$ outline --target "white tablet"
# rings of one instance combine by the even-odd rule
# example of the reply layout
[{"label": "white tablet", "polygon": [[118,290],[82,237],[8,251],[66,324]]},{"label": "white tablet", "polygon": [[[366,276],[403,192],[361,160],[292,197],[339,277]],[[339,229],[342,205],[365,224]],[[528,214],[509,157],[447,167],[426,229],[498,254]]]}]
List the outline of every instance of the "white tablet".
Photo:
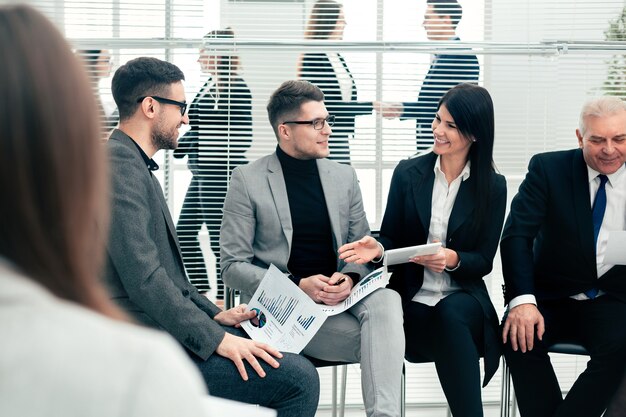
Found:
[{"label": "white tablet", "polygon": [[414,246],[395,249],[385,251],[384,264],[389,266],[390,265],[405,263],[409,262],[409,259],[418,256],[435,254],[441,246],[441,242],[427,244]]}]

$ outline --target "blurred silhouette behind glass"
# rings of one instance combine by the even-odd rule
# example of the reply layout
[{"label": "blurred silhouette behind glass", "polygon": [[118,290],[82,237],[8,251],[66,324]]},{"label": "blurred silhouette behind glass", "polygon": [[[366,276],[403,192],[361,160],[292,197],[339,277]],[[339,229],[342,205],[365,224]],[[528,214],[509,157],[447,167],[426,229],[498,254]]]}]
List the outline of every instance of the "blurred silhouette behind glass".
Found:
[{"label": "blurred silhouette behind glass", "polygon": [[113,305],[97,278],[103,257],[108,211],[105,160],[99,137],[97,107],[84,70],[59,32],[44,16],[27,6],[0,6],[0,109],[0,185],[0,315],[0,416],[118,416],[124,407],[134,416],[202,415],[201,395],[206,393],[200,377],[176,344],[161,334],[128,323],[125,315]]},{"label": "blurred silhouette behind glass", "polygon": [[[300,56],[298,66],[298,76],[318,86],[323,92],[325,97],[324,102],[329,113],[336,116],[335,124],[330,139],[330,159],[350,164],[350,150],[349,141],[355,134],[355,117],[359,115],[372,114],[372,102],[357,102],[357,89],[352,75],[343,57],[337,52],[328,53],[306,53]],[[342,40],[346,22],[342,5],[332,0],[319,0],[314,4],[304,35],[305,39],[316,40]]]},{"label": "blurred silhouette behind glass", "polygon": [[223,284],[220,277],[220,259],[219,236],[222,217],[222,209],[231,173],[234,168],[247,162],[244,153],[251,146],[252,136],[251,93],[245,82],[239,75],[240,62],[238,56],[223,51],[211,50],[210,43],[211,39],[234,39],[234,32],[228,28],[209,32],[205,37],[205,45],[200,50],[198,59],[202,72],[211,75],[194,99],[189,109],[190,129],[180,140],[174,156],[178,158],[188,155],[188,166],[193,176],[184,201],[177,227],[184,263],[191,281],[201,290],[209,290],[209,283],[206,265],[198,237],[202,224],[206,225],[209,235],[211,249],[216,259],[217,299],[223,299]]},{"label": "blurred silhouette behind glass", "polygon": [[75,53],[83,60],[86,71],[94,93],[97,99],[98,111],[102,127],[102,136],[105,140],[110,135],[110,131],[116,127],[118,120],[117,111],[109,115],[106,110],[102,102],[99,91],[99,84],[101,79],[109,77],[111,73],[112,63],[110,52],[105,49],[95,49],[93,50],[79,50]]},{"label": "blurred silhouette behind glass", "polygon": [[[382,103],[380,110],[384,116],[389,118],[398,117],[402,119],[416,119],[416,148],[418,153],[428,150],[433,144],[433,136],[431,128],[431,123],[436,113],[439,100],[451,88],[462,83],[477,83],[479,76],[479,64],[476,56],[472,54],[462,54],[445,51],[432,55],[430,66],[422,84],[416,101],[400,103]],[[461,41],[456,35],[457,27],[462,17],[462,8],[457,0],[427,0],[427,7],[422,24],[426,32],[427,38],[432,41]]]}]

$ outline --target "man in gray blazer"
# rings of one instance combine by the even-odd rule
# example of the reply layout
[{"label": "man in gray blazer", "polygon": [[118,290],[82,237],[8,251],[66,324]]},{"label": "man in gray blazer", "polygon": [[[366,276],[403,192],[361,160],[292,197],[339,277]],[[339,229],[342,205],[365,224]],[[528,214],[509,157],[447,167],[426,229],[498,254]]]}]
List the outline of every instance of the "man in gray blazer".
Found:
[{"label": "man in gray blazer", "polygon": [[179,127],[189,122],[183,84],[184,75],[175,65],[153,58],[137,58],[120,67],[115,74],[112,83],[113,95],[119,110],[120,124],[107,143],[110,161],[112,194],[112,209],[105,278],[114,300],[141,324],[167,331],[186,348],[191,358],[203,374],[210,392],[214,395],[277,409],[279,416],[314,416],[319,394],[319,380],[315,368],[304,358],[291,354],[282,354],[269,346],[249,340],[241,330],[232,327],[254,315],[241,306],[223,311],[199,293],[187,279],[174,226],[159,183],[153,173],[159,167],[152,158],[159,149],[176,149]]},{"label": "man in gray blazer", "polygon": [[[286,81],[274,92],[267,107],[270,121],[278,140],[277,152],[234,170],[225,202],[220,240],[222,259],[222,278],[227,285],[240,290],[242,301],[249,301],[271,263],[275,265],[316,302],[333,305],[345,299],[356,282],[370,271],[368,266],[346,263],[338,259],[337,248],[370,233],[354,168],[325,159],[329,154],[328,142],[334,117],[329,115],[323,102],[324,96],[320,89],[307,81]],[[361,362],[362,386],[367,416],[400,416],[400,386],[405,344],[401,304],[398,294],[388,289],[380,289],[342,314],[330,316],[302,353],[308,356],[329,361]]]}]

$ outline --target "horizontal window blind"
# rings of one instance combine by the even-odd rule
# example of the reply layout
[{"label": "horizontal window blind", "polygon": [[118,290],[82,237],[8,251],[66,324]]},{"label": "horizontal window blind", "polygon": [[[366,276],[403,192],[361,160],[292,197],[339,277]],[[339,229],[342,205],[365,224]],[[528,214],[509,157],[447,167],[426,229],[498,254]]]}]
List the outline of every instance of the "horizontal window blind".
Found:
[{"label": "horizontal window blind", "polygon": [[[115,123],[115,108],[110,91],[111,73],[107,73],[106,57],[111,56],[111,71],[134,57],[148,55],[171,61],[183,69],[190,115],[204,121],[181,131],[181,143],[195,136],[198,140],[197,161],[191,160],[188,153],[178,159],[170,152],[157,154],[160,177],[176,222],[191,223],[186,231],[190,240],[186,266],[195,284],[206,290],[210,280],[212,296],[217,295],[215,251],[221,201],[232,168],[272,152],[277,145],[264,108],[271,93],[284,80],[303,77],[324,85],[323,76],[311,69],[323,65],[348,69],[358,91],[354,97],[347,81],[332,93],[342,100],[361,107],[333,106],[335,116],[354,117],[354,126],[336,125],[334,134],[348,144],[350,161],[359,175],[366,212],[372,228],[378,228],[384,212],[391,174],[398,161],[417,153],[416,135],[428,138],[428,112],[421,108],[409,118],[386,118],[371,109],[372,102],[391,104],[417,102],[431,64],[442,56],[477,57],[478,75],[468,59],[446,62],[459,71],[452,81],[476,81],[488,89],[494,100],[496,115],[495,163],[507,178],[509,203],[526,172],[528,160],[538,152],[575,147],[579,111],[585,99],[607,93],[624,95],[626,31],[622,17],[623,0],[460,0],[464,12],[456,33],[459,40],[429,41],[422,24],[427,10],[425,1],[383,0],[345,0],[343,11],[346,24],[343,39],[304,39],[314,1],[160,0],[93,0],[85,1],[43,0],[31,2],[55,21],[88,63],[95,91],[99,96],[106,129]],[[414,405],[444,402],[432,365],[409,366],[407,401]],[[557,372],[566,390],[587,359],[566,357],[556,359]],[[503,311],[501,265],[497,254],[492,275],[485,278],[498,313]],[[220,77],[215,66],[200,67],[200,56],[238,58],[237,65],[227,64]],[[359,369],[351,368],[349,402],[360,403]],[[499,374],[484,391],[483,400],[496,401],[499,395]],[[213,31],[231,28],[233,36],[205,36]],[[439,79],[434,85],[441,91],[451,86]],[[305,56],[309,56],[308,69],[301,67]]]}]

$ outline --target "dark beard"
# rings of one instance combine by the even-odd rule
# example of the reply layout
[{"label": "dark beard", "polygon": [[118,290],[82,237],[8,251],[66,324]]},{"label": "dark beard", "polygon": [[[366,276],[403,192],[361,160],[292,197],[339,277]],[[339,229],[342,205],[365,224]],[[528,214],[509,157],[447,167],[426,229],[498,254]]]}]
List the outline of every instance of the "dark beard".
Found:
[{"label": "dark beard", "polygon": [[157,150],[164,149],[168,149],[173,150],[177,148],[177,143],[178,131],[172,134],[168,134],[167,132],[162,129],[158,128],[152,134],[152,143]]}]

